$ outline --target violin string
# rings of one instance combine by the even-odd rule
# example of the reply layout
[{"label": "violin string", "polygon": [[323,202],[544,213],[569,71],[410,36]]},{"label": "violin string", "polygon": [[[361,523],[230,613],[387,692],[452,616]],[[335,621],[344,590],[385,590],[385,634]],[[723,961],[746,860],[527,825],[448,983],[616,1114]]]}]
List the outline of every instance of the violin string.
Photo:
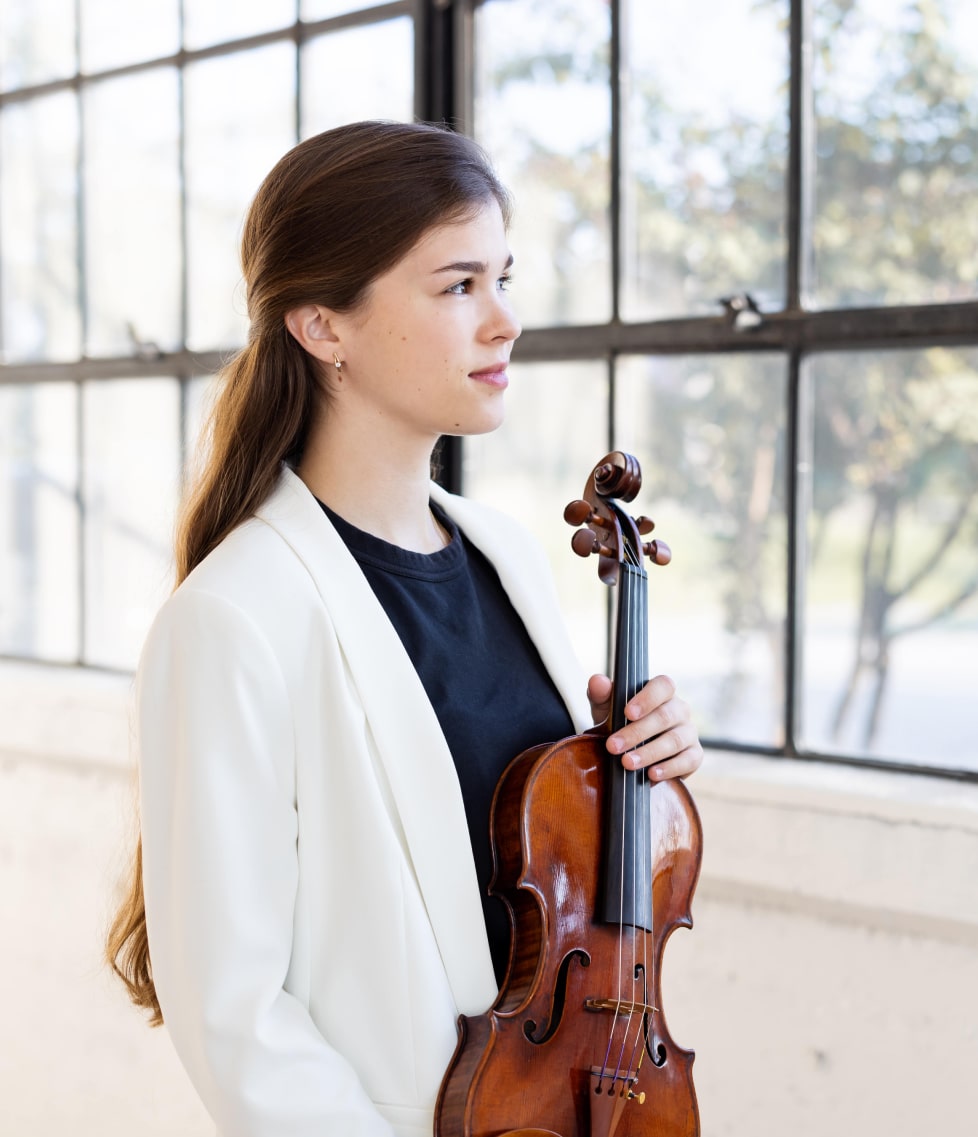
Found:
[{"label": "violin string", "polygon": [[[645,1008],[652,1004],[649,988],[649,943],[655,929],[651,871],[651,797],[647,769],[643,766],[637,794],[639,800],[636,809],[637,834],[635,843],[636,855],[640,860],[636,873],[636,891],[643,899],[643,914],[642,929],[636,927],[635,934],[641,936],[642,1011],[639,1015],[629,1065],[637,1076],[645,1054],[641,1049],[647,1033],[648,1012]],[[643,685],[648,679],[647,633],[648,629],[648,608],[647,577],[641,571],[637,576],[637,586],[638,631],[636,641],[638,681]],[[648,897],[649,929],[645,928],[644,913],[644,901]]]},{"label": "violin string", "polygon": [[[647,789],[648,775],[644,767],[637,771],[625,771],[623,783],[620,852],[619,932],[617,998],[599,1083],[601,1089],[605,1071],[610,1072],[610,1058],[619,1019],[625,1020],[612,1083],[626,1093],[629,1074],[640,1066],[645,1053],[639,1049],[646,1040],[650,1000],[649,985],[649,941],[653,929],[646,929],[644,898],[649,895],[649,923],[654,924],[651,908],[651,800]],[[618,653],[624,703],[647,681],[648,662],[645,641],[647,634],[647,579],[639,558],[626,541],[620,581],[618,629],[625,649]],[[629,855],[627,836],[628,820],[631,824],[631,887],[630,912],[626,912],[626,859]],[[625,927],[631,925],[630,980],[625,981]],[[628,1043],[633,1022],[636,1028],[630,1051]],[[641,975],[641,999],[636,998],[636,986]],[[627,1007],[627,1015],[622,1015],[622,1003]]]},{"label": "violin string", "polygon": [[[616,1059],[615,1082],[620,1086],[628,1072],[623,1073],[631,1028],[635,1014],[636,945],[637,927],[640,917],[636,870],[636,822],[639,792],[639,775],[634,771],[626,771],[624,775],[623,815],[631,824],[631,842],[626,844],[625,839],[626,824],[623,819],[622,859],[621,872],[623,882],[626,876],[626,869],[630,867],[630,908],[628,924],[631,944],[628,981],[620,974],[619,999],[624,995],[627,1007],[619,1052]],[[635,692],[638,666],[634,596],[634,574],[627,566],[622,573],[622,591],[620,599],[625,606],[624,615],[625,648],[624,655],[624,694],[626,702]],[[624,944],[626,922],[623,911],[619,927],[620,941]],[[630,858],[630,865],[626,865],[626,858]]]},{"label": "violin string", "polygon": [[[645,922],[642,887],[645,860],[641,846],[641,804],[644,800],[645,770],[644,766],[632,776],[631,830],[632,834],[631,847],[632,915],[631,942],[632,947],[631,970],[631,1011],[629,1027],[638,1022],[637,1039],[641,1031],[641,1015],[635,1012],[636,999],[635,994],[639,963],[638,940],[644,937],[643,929]],[[641,669],[641,608],[640,567],[629,573],[629,618],[632,624],[629,634],[631,665],[630,691],[637,691],[647,678]],[[636,1047],[632,1045],[632,1051],[625,1066],[625,1077],[631,1069]],[[622,1039],[622,1052],[628,1042],[628,1036]],[[641,863],[643,871],[638,870]]]},{"label": "violin string", "polygon": [[[645,807],[643,814],[646,826],[643,838],[643,889],[648,898],[649,927],[643,939],[643,964],[645,977],[643,1002],[648,1006],[654,1004],[655,994],[653,989],[655,961],[654,955],[655,933],[656,928],[652,855],[652,786],[644,794]],[[648,610],[648,578],[643,574],[641,597],[641,617],[645,650],[644,666],[646,678],[649,676],[648,641],[649,633]],[[644,1011],[642,1021],[642,1033],[644,1037],[651,1012]],[[653,955],[649,957],[650,945]]]},{"label": "violin string", "polygon": [[[616,1029],[618,1025],[625,994],[624,986],[625,952],[625,873],[628,776],[626,772],[623,777],[623,788],[619,838],[619,855],[620,861],[618,911],[618,949],[616,985],[617,990],[615,1008],[609,1030],[606,1050],[598,1084],[600,1089],[603,1083],[604,1072],[609,1070]],[[623,566],[619,576],[620,587],[618,599],[616,682],[621,685],[616,688],[615,697],[616,703],[629,689],[629,632],[627,624],[628,616],[628,572]],[[621,1057],[620,1053],[616,1061],[616,1075],[620,1069]]]}]

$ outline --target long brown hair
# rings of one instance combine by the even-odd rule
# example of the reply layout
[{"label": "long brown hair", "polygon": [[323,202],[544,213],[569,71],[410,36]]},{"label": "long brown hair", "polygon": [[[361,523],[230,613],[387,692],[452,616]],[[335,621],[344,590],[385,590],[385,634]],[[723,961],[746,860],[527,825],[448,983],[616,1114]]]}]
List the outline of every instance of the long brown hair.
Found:
[{"label": "long brown hair", "polygon": [[[176,536],[176,581],[177,585],[236,527],[253,514],[277,484],[282,463],[293,465],[300,460],[313,417],[327,391],[320,364],[304,351],[285,328],[286,313],[311,302],[339,312],[351,312],[364,302],[371,283],[392,267],[433,227],[463,220],[488,201],[496,199],[508,221],[509,199],[481,149],[466,137],[434,125],[363,121],[322,133],[297,145],[277,163],[260,187],[246,218],[240,251],[251,325],[246,347],[222,370],[218,395],[205,428],[205,463],[183,506]],[[164,1021],[153,982],[143,897],[141,846],[138,842],[125,898],[107,935],[106,957],[135,1004],[149,1011],[152,1026]]]}]

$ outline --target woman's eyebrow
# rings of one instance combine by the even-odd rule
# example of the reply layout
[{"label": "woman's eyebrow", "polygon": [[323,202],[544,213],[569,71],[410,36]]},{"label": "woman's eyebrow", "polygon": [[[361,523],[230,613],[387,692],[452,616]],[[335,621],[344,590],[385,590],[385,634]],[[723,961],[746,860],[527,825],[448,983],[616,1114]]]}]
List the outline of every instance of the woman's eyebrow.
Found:
[{"label": "woman's eyebrow", "polygon": [[[433,275],[446,272],[463,273],[474,275],[483,274],[488,271],[488,266],[485,262],[477,261],[456,261],[433,271]],[[510,254],[504,266],[504,270],[510,268],[514,262],[514,256]]]}]

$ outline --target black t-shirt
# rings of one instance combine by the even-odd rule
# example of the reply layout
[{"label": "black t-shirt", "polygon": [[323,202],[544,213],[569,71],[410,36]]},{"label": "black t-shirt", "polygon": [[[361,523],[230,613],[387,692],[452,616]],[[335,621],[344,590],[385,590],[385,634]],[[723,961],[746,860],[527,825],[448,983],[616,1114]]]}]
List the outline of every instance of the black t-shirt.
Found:
[{"label": "black t-shirt", "polygon": [[509,600],[492,565],[436,505],[431,507],[452,540],[444,548],[429,555],[408,551],[358,529],[320,503],[361,568],[404,645],[436,713],[452,755],[460,782],[497,980],[502,980],[508,959],[510,932],[504,906],[487,895],[492,866],[488,826],[492,796],[500,775],[511,760],[530,746],[558,740],[574,732],[572,720],[521,620]]}]

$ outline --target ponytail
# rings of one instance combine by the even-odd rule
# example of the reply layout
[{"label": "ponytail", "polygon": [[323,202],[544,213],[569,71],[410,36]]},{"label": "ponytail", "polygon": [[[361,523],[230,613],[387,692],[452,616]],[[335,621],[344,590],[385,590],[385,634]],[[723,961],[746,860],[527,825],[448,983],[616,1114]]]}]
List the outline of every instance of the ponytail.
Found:
[{"label": "ponytail", "polygon": [[228,364],[221,376],[222,387],[208,419],[204,434],[207,455],[205,465],[182,510],[176,537],[176,584],[180,584],[199,562],[242,522],[255,513],[277,484],[282,461],[294,464],[301,455],[318,398],[326,393],[315,361],[296,342],[283,325],[276,332],[248,346]]},{"label": "ponytail", "polygon": [[[207,444],[205,465],[181,512],[175,544],[177,586],[238,525],[254,514],[279,481],[281,462],[296,462],[301,454],[317,399],[323,396],[316,363],[296,342],[282,324],[277,334],[253,341],[229,363],[220,376],[221,390],[209,416],[203,437]],[[126,986],[132,1003],[150,1012],[149,1025],[161,1026],[163,1019],[153,980],[147,933],[142,873],[142,845],[139,839],[129,871],[124,898],[111,924],[106,939],[107,963]]]}]

